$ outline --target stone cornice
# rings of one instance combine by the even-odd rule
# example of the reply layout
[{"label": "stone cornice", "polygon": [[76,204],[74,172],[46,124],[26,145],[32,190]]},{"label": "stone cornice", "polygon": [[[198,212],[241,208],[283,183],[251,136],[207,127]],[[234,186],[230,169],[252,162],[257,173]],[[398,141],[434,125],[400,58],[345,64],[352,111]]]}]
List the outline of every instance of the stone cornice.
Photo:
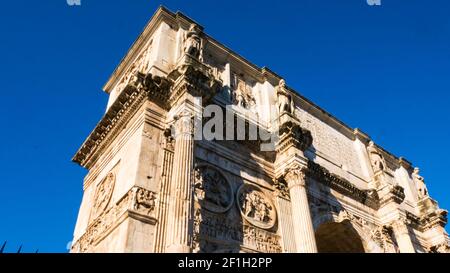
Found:
[{"label": "stone cornice", "polygon": [[373,209],[378,210],[379,206],[379,199],[377,194],[373,191],[362,190],[358,188],[348,181],[336,175],[331,173],[323,167],[309,160],[307,171],[308,176],[312,178],[319,183],[321,183],[340,193],[353,199]]},{"label": "stone cornice", "polygon": [[165,79],[158,77],[154,77],[150,74],[147,75],[138,75],[135,82],[126,86],[115,101],[111,106],[75,155],[72,160],[80,165],[89,169],[91,165],[98,157],[101,150],[112,142],[121,131],[121,129],[144,103],[149,98],[165,107],[166,98],[169,93],[170,83]]}]

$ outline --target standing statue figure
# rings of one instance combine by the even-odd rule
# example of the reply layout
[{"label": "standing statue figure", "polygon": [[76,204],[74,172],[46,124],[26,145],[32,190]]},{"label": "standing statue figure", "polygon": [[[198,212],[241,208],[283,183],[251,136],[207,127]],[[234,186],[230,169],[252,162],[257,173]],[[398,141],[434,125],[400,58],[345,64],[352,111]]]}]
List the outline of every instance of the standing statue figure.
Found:
[{"label": "standing statue figure", "polygon": [[419,197],[421,199],[428,196],[428,191],[423,177],[419,174],[420,170],[418,167],[415,167],[412,175],[413,177],[413,179],[416,185]]},{"label": "standing statue figure", "polygon": [[281,79],[277,88],[277,99],[279,114],[280,115],[285,112],[292,114],[294,114],[295,109],[292,97],[287,90],[285,80]]},{"label": "standing statue figure", "polygon": [[370,141],[368,148],[367,147],[368,150],[371,162],[373,168],[375,173],[376,173],[385,169],[385,165],[383,157],[376,147],[373,141]]},{"label": "standing statue figure", "polygon": [[198,25],[192,24],[191,24],[189,29],[185,35],[184,44],[184,52],[188,54],[197,59],[201,60],[202,56],[202,40],[200,37],[200,31],[197,26]]}]

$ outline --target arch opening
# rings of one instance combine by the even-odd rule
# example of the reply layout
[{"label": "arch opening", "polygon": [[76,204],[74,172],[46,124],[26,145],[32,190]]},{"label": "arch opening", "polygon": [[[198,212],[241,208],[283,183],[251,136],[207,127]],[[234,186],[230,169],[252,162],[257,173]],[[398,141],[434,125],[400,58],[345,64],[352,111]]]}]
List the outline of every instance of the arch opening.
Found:
[{"label": "arch opening", "polygon": [[317,229],[315,233],[316,241],[319,254],[320,253],[364,253],[365,251],[362,240],[357,231],[353,228],[351,224],[347,223],[328,222],[320,225]]}]

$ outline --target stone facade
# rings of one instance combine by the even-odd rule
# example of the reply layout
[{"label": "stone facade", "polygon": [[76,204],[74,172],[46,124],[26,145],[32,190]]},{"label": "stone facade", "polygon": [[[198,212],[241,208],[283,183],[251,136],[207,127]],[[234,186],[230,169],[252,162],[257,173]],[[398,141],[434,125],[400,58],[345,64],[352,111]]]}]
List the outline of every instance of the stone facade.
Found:
[{"label": "stone facade", "polygon": [[[424,177],[406,159],[397,157],[377,145],[362,130],[350,128],[287,86],[285,80],[267,68],[259,68],[204,33],[202,27],[181,13],[174,13],[160,7],[103,88],[110,95],[106,113],[74,157],[74,161],[89,171],[84,180],[84,193],[74,234],[72,252],[357,252],[449,252],[449,239],[445,229],[447,214],[428,194]],[[247,124],[266,132],[277,132],[277,140],[272,151],[259,150],[261,139],[225,140],[199,140],[194,137],[195,117],[208,105],[231,108]]]}]

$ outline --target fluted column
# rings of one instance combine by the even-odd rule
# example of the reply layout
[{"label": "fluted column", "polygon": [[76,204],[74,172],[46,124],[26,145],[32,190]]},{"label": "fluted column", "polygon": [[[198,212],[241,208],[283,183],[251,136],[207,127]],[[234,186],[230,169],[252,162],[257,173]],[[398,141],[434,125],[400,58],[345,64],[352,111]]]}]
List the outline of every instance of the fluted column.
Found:
[{"label": "fluted column", "polygon": [[284,178],[288,185],[292,208],[292,213],[294,229],[294,233],[297,251],[300,253],[317,253],[317,249],[314,230],[309,206],[307,198],[306,183],[306,178],[303,166],[296,166],[288,170],[285,175]]},{"label": "fluted column", "polygon": [[415,253],[415,249],[412,242],[407,225],[406,224],[403,220],[395,220],[391,225],[393,229],[395,237],[397,241],[398,246],[401,253]]},{"label": "fluted column", "polygon": [[194,156],[193,123],[192,114],[186,111],[176,117],[174,134],[175,142],[173,163],[172,178],[173,187],[171,189],[173,197],[169,205],[168,242],[167,251],[177,253],[187,253],[191,251],[190,246],[192,223],[192,176]]}]

